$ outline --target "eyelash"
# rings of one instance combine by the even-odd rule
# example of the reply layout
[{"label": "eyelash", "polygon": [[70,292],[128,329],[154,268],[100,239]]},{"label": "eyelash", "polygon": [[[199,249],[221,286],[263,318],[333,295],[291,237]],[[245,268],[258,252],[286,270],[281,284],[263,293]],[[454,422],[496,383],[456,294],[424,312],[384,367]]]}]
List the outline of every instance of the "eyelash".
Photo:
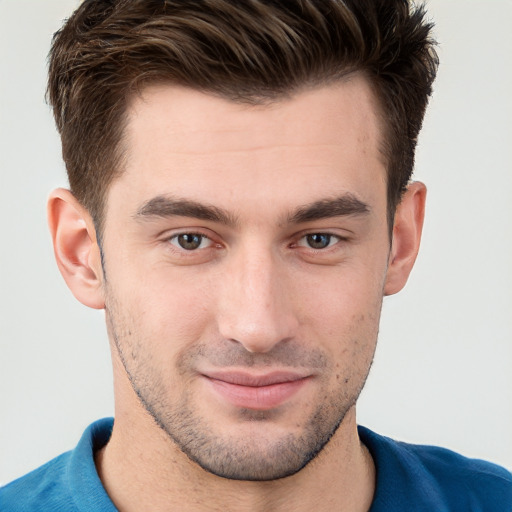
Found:
[{"label": "eyelash", "polygon": [[[299,241],[294,245],[302,247],[307,247],[307,248],[315,251],[322,252],[327,250],[344,239],[340,236],[332,233],[326,232],[311,232],[313,233],[308,233],[301,236]],[[328,243],[325,247],[313,247],[308,244],[307,246],[300,243],[304,240],[306,240],[310,237],[325,237],[329,238]],[[334,243],[330,243],[334,240]]]},{"label": "eyelash", "polygon": [[[194,252],[200,249],[205,249],[210,247],[214,243],[212,239],[206,235],[202,233],[194,232],[184,232],[175,234],[167,239],[168,242],[176,248],[176,250],[183,251],[190,253]],[[178,241],[179,237],[185,237],[183,236],[196,237],[200,237],[201,241],[199,247],[192,249],[186,249],[185,247],[178,245],[179,243]],[[207,247],[201,247],[204,241],[209,241],[210,245]],[[176,244],[172,242],[176,240]]]},{"label": "eyelash", "polygon": [[[165,240],[171,245],[172,245],[174,250],[190,254],[202,250],[209,248],[216,243],[208,236],[203,233],[189,231],[191,232],[183,232],[175,234]],[[298,241],[290,245],[290,247],[305,247],[305,248],[318,253],[325,252],[340,242],[346,240],[346,238],[327,232],[311,232],[303,234],[299,237]],[[179,242],[179,237],[188,237],[199,237],[201,240],[198,247],[188,249],[182,246]],[[300,243],[306,240],[310,237],[328,237],[328,244],[324,247],[312,247],[308,243]],[[201,247],[206,240],[210,242],[207,247]],[[216,245],[220,248],[220,243]]]}]

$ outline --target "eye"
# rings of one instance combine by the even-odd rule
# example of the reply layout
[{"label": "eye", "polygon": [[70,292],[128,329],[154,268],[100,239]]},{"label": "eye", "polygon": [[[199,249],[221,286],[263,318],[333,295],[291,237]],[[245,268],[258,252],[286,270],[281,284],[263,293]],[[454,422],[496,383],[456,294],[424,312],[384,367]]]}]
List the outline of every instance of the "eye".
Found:
[{"label": "eye", "polygon": [[333,245],[339,241],[340,237],[326,233],[313,233],[304,236],[298,243],[299,246],[306,246],[317,250],[326,248]]},{"label": "eye", "polygon": [[212,242],[209,238],[204,235],[195,233],[181,233],[170,238],[170,243],[175,246],[181,249],[188,251],[193,251],[198,249],[202,249],[210,246]]}]

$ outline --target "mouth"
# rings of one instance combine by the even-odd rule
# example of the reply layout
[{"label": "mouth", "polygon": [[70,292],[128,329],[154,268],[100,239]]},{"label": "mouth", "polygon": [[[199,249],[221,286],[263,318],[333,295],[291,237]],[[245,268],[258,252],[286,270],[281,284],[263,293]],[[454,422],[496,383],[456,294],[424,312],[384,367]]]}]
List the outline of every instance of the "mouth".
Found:
[{"label": "mouth", "polygon": [[255,374],[238,371],[222,371],[218,372],[210,372],[202,374],[212,390],[218,397],[236,407],[257,410],[268,410],[278,407],[290,399],[312,378],[309,374],[305,376],[294,372],[281,371],[262,374]]}]

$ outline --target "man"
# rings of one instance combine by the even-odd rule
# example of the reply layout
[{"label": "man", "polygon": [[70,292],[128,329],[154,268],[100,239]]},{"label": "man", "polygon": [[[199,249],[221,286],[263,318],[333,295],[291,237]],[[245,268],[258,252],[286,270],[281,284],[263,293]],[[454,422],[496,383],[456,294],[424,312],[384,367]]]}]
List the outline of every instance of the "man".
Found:
[{"label": "man", "polygon": [[84,2],[55,39],[51,58],[49,92],[61,137],[72,191],[56,190],[49,200],[49,219],[58,265],[71,291],[85,305],[105,310],[113,357],[116,404],[115,421],[92,424],[76,448],[0,491],[5,510],[258,510],[511,510],[512,480],[507,471],[482,461],[471,461],[445,450],[399,444],[356,426],[355,405],[374,355],[382,297],[398,292],[405,284],[419,248],[426,187],[410,182],[415,143],[438,63],[421,9],[410,12],[405,2],[333,2]]}]

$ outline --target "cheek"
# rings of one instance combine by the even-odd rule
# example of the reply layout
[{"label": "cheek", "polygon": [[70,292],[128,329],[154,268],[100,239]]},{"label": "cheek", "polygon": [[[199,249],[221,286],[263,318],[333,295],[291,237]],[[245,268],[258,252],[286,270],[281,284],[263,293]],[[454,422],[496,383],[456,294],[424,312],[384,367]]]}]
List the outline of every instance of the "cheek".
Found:
[{"label": "cheek", "polygon": [[311,292],[304,294],[302,323],[303,327],[302,337],[304,341],[313,340],[320,344],[333,364],[332,384],[338,389],[339,385],[344,393],[355,387],[360,388],[373,358],[377,339],[382,299],[383,272],[372,276],[362,269],[358,272],[354,271],[347,273],[341,271],[327,279],[320,279],[321,287],[318,280],[312,280],[306,288]]},{"label": "cheek", "polygon": [[[199,279],[190,279],[179,272],[160,271],[156,269],[136,276],[127,269],[123,271],[112,272],[108,282],[108,289],[114,291],[109,302],[115,319],[119,340],[135,357],[151,360],[153,366],[172,366],[178,353],[207,336],[211,324],[212,308],[212,300],[209,288]],[[138,266],[134,261],[133,266]]]},{"label": "cheek", "polygon": [[182,288],[171,284],[170,286],[156,287],[149,288],[145,297],[140,298],[145,301],[145,314],[140,320],[144,329],[153,333],[154,342],[161,350],[173,352],[189,344],[197,342],[203,338],[211,322],[211,311],[208,294],[201,290],[194,290],[189,287]]},{"label": "cheek", "polygon": [[323,275],[304,276],[301,280],[302,286],[294,291],[294,295],[301,298],[301,309],[310,323],[316,324],[316,328],[331,329],[333,335],[337,332],[351,330],[358,331],[378,323],[382,298],[382,289],[385,276],[384,272],[372,273],[363,268],[349,270],[341,268],[333,269]]}]

